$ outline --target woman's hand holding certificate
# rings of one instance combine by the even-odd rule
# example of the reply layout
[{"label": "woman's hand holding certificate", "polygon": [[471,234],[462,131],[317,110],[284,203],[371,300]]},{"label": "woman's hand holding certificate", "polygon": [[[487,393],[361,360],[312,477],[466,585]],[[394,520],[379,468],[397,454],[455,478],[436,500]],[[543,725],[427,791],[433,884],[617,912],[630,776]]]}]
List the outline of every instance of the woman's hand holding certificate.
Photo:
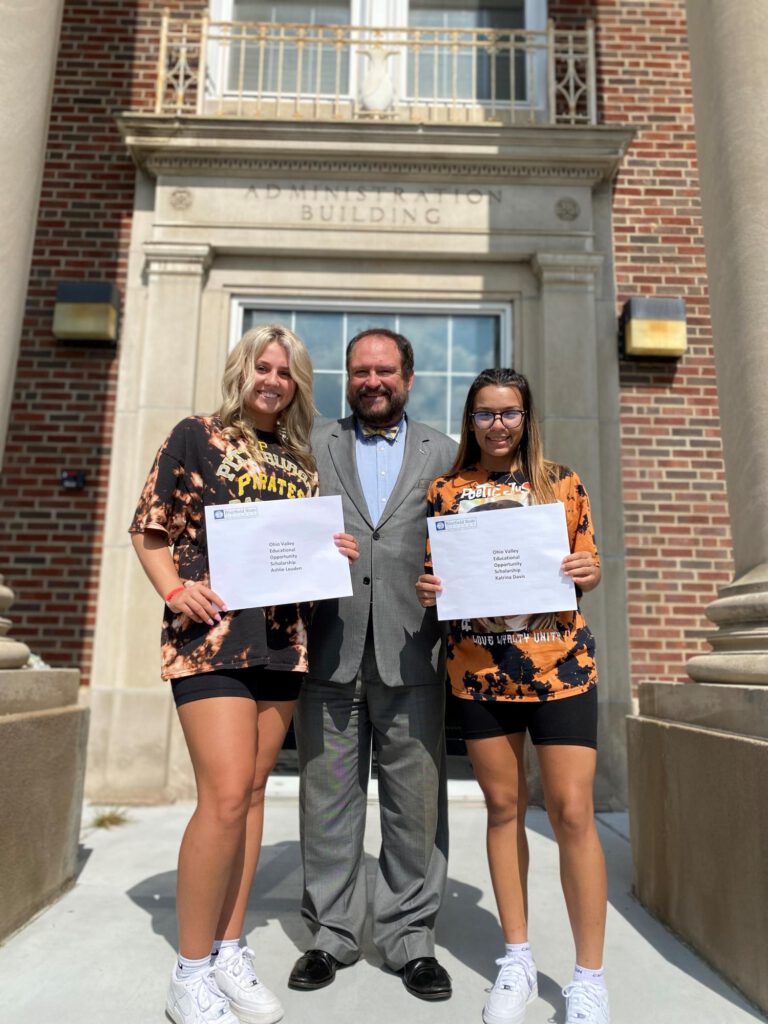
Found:
[{"label": "woman's hand holding certificate", "polygon": [[560,501],[552,504],[484,511],[482,515],[470,513],[428,519],[428,528],[434,569],[443,586],[439,592],[423,576],[417,589],[421,597],[435,594],[439,620],[460,619],[571,610],[577,608],[574,581],[563,569],[563,563],[570,553],[564,509]]},{"label": "woman's hand holding certificate", "polygon": [[352,595],[352,588],[348,559],[358,557],[355,539],[344,533],[341,500],[337,495],[292,501],[240,503],[205,507],[208,553],[212,588],[224,599],[229,609],[272,606]]}]

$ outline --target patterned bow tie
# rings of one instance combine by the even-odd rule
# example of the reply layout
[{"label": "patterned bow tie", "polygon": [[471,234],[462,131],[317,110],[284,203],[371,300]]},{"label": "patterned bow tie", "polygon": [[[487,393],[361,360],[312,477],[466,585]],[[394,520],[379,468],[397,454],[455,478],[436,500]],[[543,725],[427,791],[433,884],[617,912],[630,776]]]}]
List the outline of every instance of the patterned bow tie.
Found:
[{"label": "patterned bow tie", "polygon": [[375,436],[380,436],[385,438],[388,442],[393,443],[397,437],[401,424],[399,421],[395,426],[383,427],[371,427],[361,423],[361,433],[364,438],[369,438]]}]

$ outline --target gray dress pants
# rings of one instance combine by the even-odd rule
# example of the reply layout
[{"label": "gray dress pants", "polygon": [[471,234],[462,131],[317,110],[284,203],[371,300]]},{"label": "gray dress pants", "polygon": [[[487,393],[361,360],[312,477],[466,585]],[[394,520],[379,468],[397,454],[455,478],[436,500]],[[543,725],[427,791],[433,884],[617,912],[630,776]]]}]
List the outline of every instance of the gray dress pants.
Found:
[{"label": "gray dress pants", "polygon": [[445,887],[448,843],[444,724],[444,688],[433,685],[389,688],[379,678],[370,632],[358,678],[349,684],[335,684],[307,678],[296,709],[295,724],[300,764],[300,833],[304,872],[302,914],[314,935],[314,948],[326,950],[343,963],[351,963],[359,956],[368,903],[363,842],[372,744],[377,756],[382,843],[372,900],[373,940],[388,966],[397,971],[409,960],[434,954],[434,924]]}]

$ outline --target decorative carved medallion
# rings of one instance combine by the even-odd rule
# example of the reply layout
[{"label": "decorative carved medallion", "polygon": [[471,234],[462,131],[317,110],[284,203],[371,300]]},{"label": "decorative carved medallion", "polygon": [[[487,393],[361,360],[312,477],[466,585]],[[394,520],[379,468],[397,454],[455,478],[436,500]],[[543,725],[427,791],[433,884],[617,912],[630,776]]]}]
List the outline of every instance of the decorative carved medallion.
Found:
[{"label": "decorative carved medallion", "polygon": [[555,204],[555,213],[559,220],[566,221],[573,221],[577,219],[581,211],[581,207],[577,200],[571,197],[561,197]]},{"label": "decorative carved medallion", "polygon": [[182,188],[173,190],[170,196],[170,203],[173,208],[180,210],[186,210],[192,205],[193,199],[192,193],[189,189]]}]

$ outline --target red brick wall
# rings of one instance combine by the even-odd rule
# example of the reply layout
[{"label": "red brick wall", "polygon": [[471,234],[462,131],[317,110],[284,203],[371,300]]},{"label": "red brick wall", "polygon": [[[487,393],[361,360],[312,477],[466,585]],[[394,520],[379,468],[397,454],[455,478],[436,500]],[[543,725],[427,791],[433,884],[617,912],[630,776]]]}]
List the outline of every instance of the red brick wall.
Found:
[{"label": "red brick wall", "polygon": [[605,123],[634,125],[638,131],[616,181],[613,217],[618,310],[628,297],[653,295],[685,298],[688,314],[688,353],[676,363],[623,360],[620,368],[622,451],[632,676],[634,684],[644,679],[686,679],[685,662],[692,654],[708,649],[703,636],[713,629],[702,611],[732,574],[730,534],[718,414],[701,221],[684,0],[564,0],[549,7],[558,24],[574,25],[591,16],[597,24],[599,119]]},{"label": "red brick wall", "polygon": [[[45,172],[12,419],[0,492],[0,511],[8,538],[0,568],[17,592],[15,632],[54,665],[79,665],[89,675],[104,510],[110,469],[110,446],[118,352],[61,346],[51,336],[56,281],[77,277],[115,280],[123,291],[135,175],[115,125],[114,112],[132,107],[151,109],[160,8],[200,12],[206,0],[151,0],[106,4],[101,0],[68,0],[65,10]],[[549,7],[558,26],[579,26],[590,16],[597,26],[600,116],[607,123],[637,125],[638,133],[615,185],[614,229],[619,308],[627,297],[652,294],[685,297],[689,314],[689,353],[676,364],[624,362],[621,367],[623,473],[633,679],[683,679],[686,657],[704,647],[702,635],[710,629],[702,610],[731,575],[730,550],[700,222],[683,0],[560,0]],[[57,480],[60,469],[86,469],[89,481],[83,493],[62,491]]]},{"label": "red brick wall", "polygon": [[[87,681],[90,668],[98,575],[110,464],[110,451],[118,358],[114,350],[63,346],[51,334],[56,284],[63,279],[104,279],[116,281],[123,292],[134,188],[134,169],[116,126],[114,112],[151,101],[154,88],[153,55],[162,7],[201,9],[205,0],[193,5],[154,0],[105,3],[101,0],[67,0],[64,13],[39,214],[9,434],[0,487],[0,510],[4,539],[0,569],[16,593],[13,634],[55,666],[80,666]],[[58,482],[61,469],[85,469],[88,483],[83,491],[64,491]]]}]

